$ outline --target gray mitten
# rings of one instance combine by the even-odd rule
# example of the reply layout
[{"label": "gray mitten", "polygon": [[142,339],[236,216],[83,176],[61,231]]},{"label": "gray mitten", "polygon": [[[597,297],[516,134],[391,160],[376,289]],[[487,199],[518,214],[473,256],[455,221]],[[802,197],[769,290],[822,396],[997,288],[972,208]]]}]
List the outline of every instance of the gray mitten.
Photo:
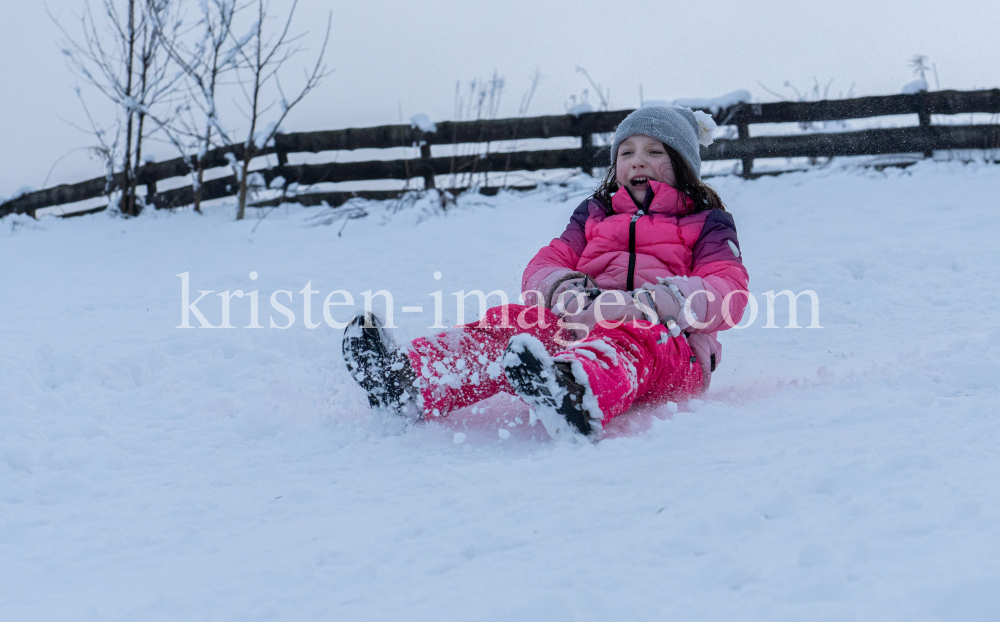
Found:
[{"label": "gray mitten", "polygon": [[556,315],[574,315],[589,307],[592,301],[600,294],[601,290],[597,288],[590,276],[585,276],[566,279],[558,284],[549,299],[549,306]]},{"label": "gray mitten", "polygon": [[581,312],[575,317],[575,321],[585,324],[589,327],[593,327],[599,324],[605,327],[612,327],[636,320],[644,320],[648,319],[642,308],[636,305],[632,293],[618,290],[607,290],[602,292]]},{"label": "gray mitten", "polygon": [[678,336],[687,325],[684,320],[683,307],[683,296],[676,292],[667,284],[657,284],[647,283],[634,293],[638,301],[652,311],[658,322],[668,328],[672,336]]}]

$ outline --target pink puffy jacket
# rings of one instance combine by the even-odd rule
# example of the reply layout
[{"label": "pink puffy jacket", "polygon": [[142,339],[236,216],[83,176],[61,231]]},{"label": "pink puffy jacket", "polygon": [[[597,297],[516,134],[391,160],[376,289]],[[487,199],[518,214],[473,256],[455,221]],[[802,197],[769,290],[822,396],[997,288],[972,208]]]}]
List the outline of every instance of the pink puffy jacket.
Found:
[{"label": "pink puffy jacket", "polygon": [[747,302],[747,292],[749,276],[743,265],[733,217],[724,210],[710,210],[692,213],[693,201],[665,183],[650,181],[650,189],[641,208],[623,187],[614,195],[611,208],[592,198],[585,201],[575,210],[564,233],[538,252],[526,267],[522,280],[522,290],[527,304],[553,306],[552,295],[563,281],[589,275],[601,289],[631,291],[641,288],[651,290],[658,301],[674,296],[681,304],[688,303],[695,321],[691,324],[682,314],[677,319],[703,369],[706,389],[712,373],[721,360],[721,346],[716,338],[717,332],[739,322]]}]

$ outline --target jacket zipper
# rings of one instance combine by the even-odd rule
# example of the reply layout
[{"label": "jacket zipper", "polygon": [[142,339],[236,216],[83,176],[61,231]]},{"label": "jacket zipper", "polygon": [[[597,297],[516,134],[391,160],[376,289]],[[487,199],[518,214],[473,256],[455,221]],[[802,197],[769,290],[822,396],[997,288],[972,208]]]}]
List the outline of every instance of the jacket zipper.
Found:
[{"label": "jacket zipper", "polygon": [[627,291],[634,291],[634,277],[636,258],[636,252],[635,248],[636,242],[636,223],[640,216],[645,215],[653,197],[651,190],[647,190],[645,198],[644,204],[640,205],[631,191],[626,188],[629,195],[632,199],[638,209],[637,213],[633,214],[630,222],[629,231],[629,262],[627,276]]},{"label": "jacket zipper", "polygon": [[630,291],[634,290],[634,276],[636,260],[636,252],[635,248],[636,242],[636,223],[641,214],[637,213],[632,216],[629,227],[629,259],[626,289]]}]

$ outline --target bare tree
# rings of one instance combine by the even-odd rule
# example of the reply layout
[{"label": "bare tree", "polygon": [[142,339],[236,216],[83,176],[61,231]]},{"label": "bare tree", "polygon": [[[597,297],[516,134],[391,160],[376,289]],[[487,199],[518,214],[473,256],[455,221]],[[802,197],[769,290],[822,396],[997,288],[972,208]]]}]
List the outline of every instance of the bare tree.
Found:
[{"label": "bare tree", "polygon": [[604,90],[600,84],[596,83],[585,68],[581,66],[576,66],[576,72],[584,75],[584,76],[594,89],[597,94],[601,104],[599,110],[606,111],[610,109],[610,88]]},{"label": "bare tree", "polygon": [[200,12],[195,28],[198,32],[196,41],[190,47],[176,37],[164,37],[166,51],[185,74],[187,87],[185,100],[176,106],[174,119],[168,132],[174,144],[189,161],[192,169],[195,211],[200,212],[205,165],[204,157],[211,148],[233,144],[228,131],[221,123],[217,101],[218,92],[228,74],[236,69],[241,43],[230,43],[234,16],[249,4],[239,4],[234,0],[204,0],[198,4]]},{"label": "bare tree", "polygon": [[[175,89],[179,74],[171,74],[169,58],[163,53],[165,40],[176,35],[180,27],[180,21],[176,16],[174,0],[124,0],[125,8],[120,11],[114,0],[102,0],[100,26],[86,0],[81,18],[82,39],[75,39],[53,18],[65,36],[67,43],[63,50],[76,74],[95,88],[116,106],[115,119],[111,125],[114,138],[109,138],[109,130],[97,123],[85,103],[85,111],[91,125],[90,131],[100,143],[94,150],[104,161],[109,173],[108,192],[122,191],[118,209],[125,216],[135,216],[141,211],[143,204],[136,198],[145,140],[162,127],[162,120],[147,126],[153,107],[167,99]],[[115,183],[115,173],[121,170],[125,183]],[[84,101],[81,91],[77,89],[78,96]]]},{"label": "bare tree", "polygon": [[919,77],[926,82],[926,73],[930,70],[930,66],[928,64],[928,56],[920,54],[916,54],[909,60],[909,65],[914,71],[914,75]]},{"label": "bare tree", "polygon": [[[239,183],[237,220],[244,219],[249,187],[249,166],[254,157],[272,140],[290,111],[328,75],[323,60],[332,25],[332,13],[329,18],[323,43],[312,70],[306,73],[304,85],[291,97],[287,96],[282,86],[279,73],[290,58],[303,50],[299,44],[303,34],[293,36],[289,33],[297,2],[292,3],[280,33],[275,37],[269,34],[265,23],[268,18],[268,3],[263,0],[255,0],[256,20],[245,35],[239,38],[231,34],[236,52],[240,59],[236,69],[243,100],[238,105],[249,125],[243,145],[242,159],[233,166]],[[272,120],[261,130],[260,125],[273,109]]]}]

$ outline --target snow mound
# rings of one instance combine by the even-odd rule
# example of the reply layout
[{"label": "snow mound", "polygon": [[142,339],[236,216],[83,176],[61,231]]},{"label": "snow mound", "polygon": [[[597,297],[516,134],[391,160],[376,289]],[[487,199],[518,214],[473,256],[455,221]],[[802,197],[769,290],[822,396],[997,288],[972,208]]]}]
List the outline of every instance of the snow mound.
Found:
[{"label": "snow mound", "polygon": [[928,85],[925,79],[918,79],[904,85],[902,89],[902,94],[914,94],[928,91]]},{"label": "snow mound", "polygon": [[[232,223],[232,206],[118,219],[103,213],[71,219],[0,219],[3,303],[0,307],[0,598],[5,619],[327,619],[360,620],[423,619],[964,620],[993,620],[1000,588],[1000,472],[998,390],[1000,371],[1000,264],[994,261],[998,225],[981,211],[995,202],[1000,167],[922,162],[903,171],[825,170],[747,181],[730,176],[711,180],[736,220],[758,312],[748,327],[723,333],[724,354],[708,394],[685,403],[648,404],[608,423],[599,443],[554,444],[522,401],[503,393],[437,422],[414,424],[373,409],[343,365],[340,334],[324,317],[343,322],[364,307],[364,293],[392,292],[398,343],[434,334],[436,292],[441,292],[443,325],[457,321],[454,292],[502,290],[515,301],[524,264],[562,231],[574,209],[594,188],[589,177],[523,194],[464,195],[443,214],[434,202],[361,202],[369,217],[336,221],[337,209],[285,206]],[[786,291],[817,293],[822,329],[790,328]],[[220,326],[227,298],[231,328],[180,329],[182,272],[208,323]],[[811,302],[806,294],[797,298],[798,326],[808,326]],[[350,293],[354,304],[324,305],[332,291]],[[262,328],[249,327],[254,292]],[[776,294],[770,329],[766,293]],[[465,317],[476,318],[474,296]]]},{"label": "snow mound", "polygon": [[434,133],[437,131],[436,124],[431,121],[427,115],[422,113],[420,114],[416,114],[410,117],[410,121],[411,127],[419,129],[426,133]]}]

